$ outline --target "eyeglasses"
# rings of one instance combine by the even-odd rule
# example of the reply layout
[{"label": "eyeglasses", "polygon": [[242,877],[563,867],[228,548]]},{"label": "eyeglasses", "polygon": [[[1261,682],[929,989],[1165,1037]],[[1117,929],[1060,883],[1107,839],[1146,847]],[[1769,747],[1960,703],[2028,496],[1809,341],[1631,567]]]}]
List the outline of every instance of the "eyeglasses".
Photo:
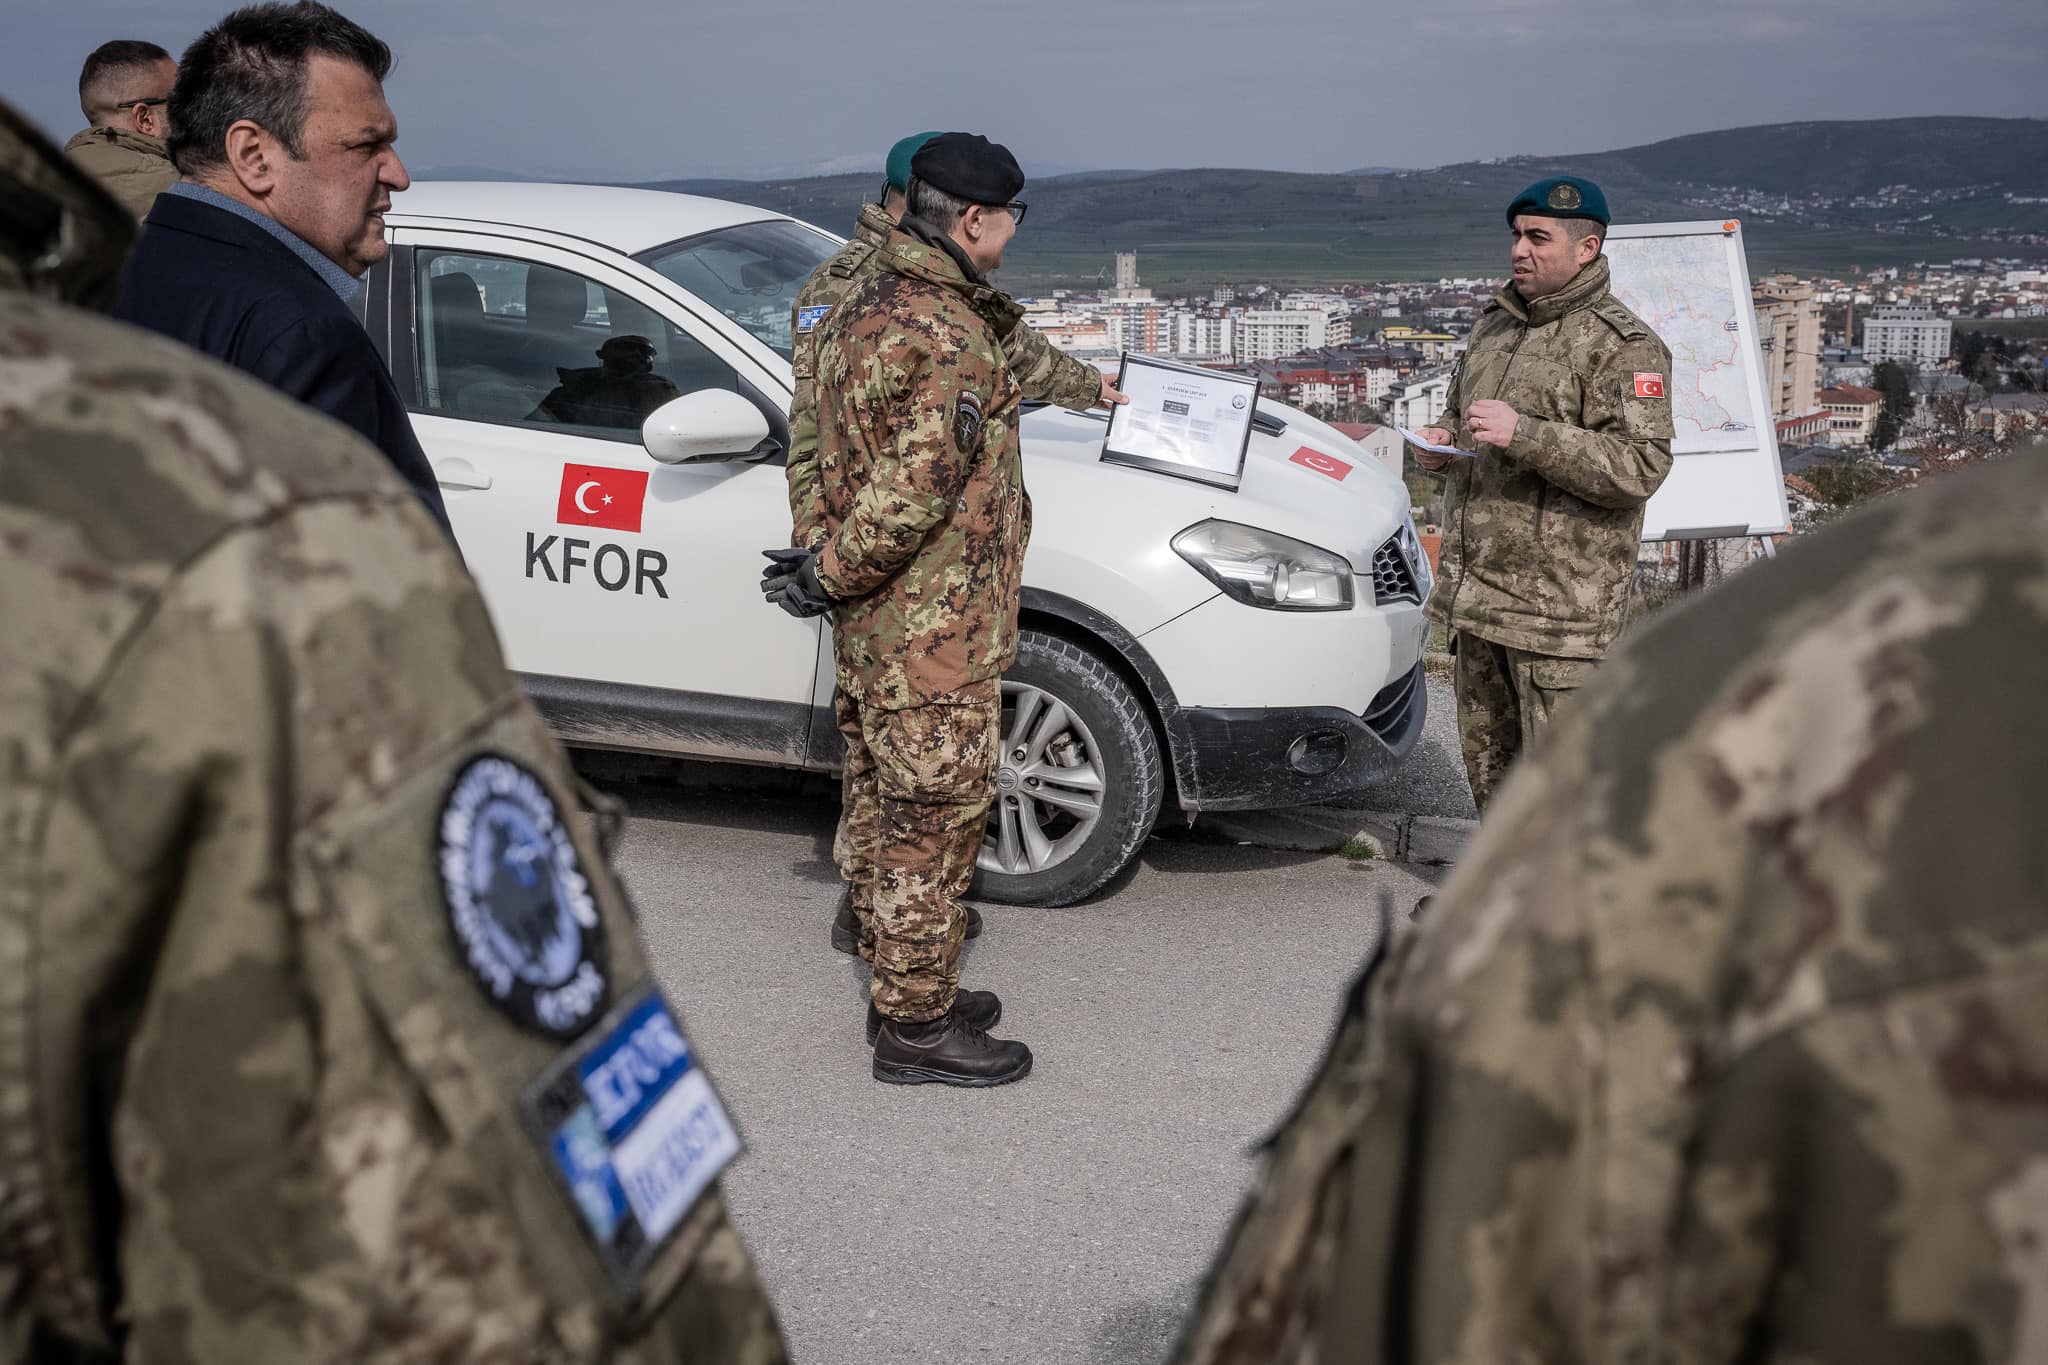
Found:
[{"label": "eyeglasses", "polygon": [[124,110],[140,106],[155,105],[167,105],[169,101],[169,96],[137,99],[119,102],[113,106],[117,110]]},{"label": "eyeglasses", "polygon": [[1013,201],[1000,206],[1011,214],[1014,224],[1021,225],[1026,213],[1027,207],[1026,203],[1019,201]]}]

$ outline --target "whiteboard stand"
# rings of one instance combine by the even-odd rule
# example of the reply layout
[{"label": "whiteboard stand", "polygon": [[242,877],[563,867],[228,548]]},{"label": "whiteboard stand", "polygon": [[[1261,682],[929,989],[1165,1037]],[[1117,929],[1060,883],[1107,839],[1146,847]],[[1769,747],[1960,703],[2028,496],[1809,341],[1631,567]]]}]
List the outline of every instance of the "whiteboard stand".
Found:
[{"label": "whiteboard stand", "polygon": [[[1673,351],[1673,374],[1666,377],[1674,414],[1673,469],[1645,508],[1644,541],[1763,538],[1791,530],[1771,406],[1764,387],[1762,358],[1740,223],[1730,220],[1613,226],[1606,243],[1615,295],[1645,320]],[[1705,428],[1689,415],[1710,409],[1728,416],[1721,424]],[[1720,407],[1688,400],[1709,387],[1719,394]]]}]

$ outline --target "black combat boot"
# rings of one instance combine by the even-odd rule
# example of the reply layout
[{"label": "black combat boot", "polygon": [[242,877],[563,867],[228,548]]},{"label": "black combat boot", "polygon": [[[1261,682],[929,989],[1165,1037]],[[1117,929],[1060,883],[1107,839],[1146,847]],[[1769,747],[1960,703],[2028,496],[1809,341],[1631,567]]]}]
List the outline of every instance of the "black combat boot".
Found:
[{"label": "black combat boot", "polygon": [[[831,943],[835,950],[851,955],[858,953],[858,922],[854,911],[851,888],[847,887],[843,892],[831,929]],[[964,937],[971,940],[981,934],[983,926],[980,912],[970,905],[966,907],[966,927]]]},{"label": "black combat boot", "polygon": [[834,950],[851,955],[857,954],[859,929],[851,889],[850,885],[844,889],[831,928],[831,943]]},{"label": "black combat boot", "polygon": [[1022,1042],[995,1039],[965,1020],[957,1006],[951,1013],[929,1022],[913,1024],[886,1018],[878,1035],[872,1070],[877,1080],[897,1084],[937,1083],[967,1087],[988,1087],[1021,1080],[1031,1069],[1032,1053]]},{"label": "black combat boot", "polygon": [[[963,990],[956,991],[955,1010],[971,1025],[984,1031],[993,1028],[1000,1022],[1002,1011],[1000,1000],[994,992]],[[869,1047],[875,1046],[884,1017],[871,1001],[867,1007],[866,1037]]]}]

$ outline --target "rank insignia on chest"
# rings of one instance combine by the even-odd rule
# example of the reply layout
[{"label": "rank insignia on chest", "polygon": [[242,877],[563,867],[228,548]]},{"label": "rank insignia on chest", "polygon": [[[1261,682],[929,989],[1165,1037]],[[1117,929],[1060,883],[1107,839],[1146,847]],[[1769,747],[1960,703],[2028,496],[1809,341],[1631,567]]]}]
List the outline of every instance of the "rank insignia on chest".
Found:
[{"label": "rank insignia on chest", "polygon": [[972,451],[979,435],[983,422],[983,413],[978,399],[972,393],[962,392],[957,398],[952,427],[957,448],[964,454]]},{"label": "rank insignia on chest", "polygon": [[1661,373],[1635,372],[1633,376],[1635,396],[1643,398],[1665,398],[1666,394],[1664,377]]},{"label": "rank insignia on chest", "polygon": [[831,310],[832,305],[814,305],[800,308],[797,313],[797,330],[801,333],[808,333],[814,330]]},{"label": "rank insignia on chest", "polygon": [[521,1024],[554,1038],[574,1037],[599,1013],[609,995],[604,927],[568,827],[547,788],[537,774],[510,758],[486,753],[465,765],[444,799],[436,827],[435,856],[452,933],[465,962],[491,1002]]}]

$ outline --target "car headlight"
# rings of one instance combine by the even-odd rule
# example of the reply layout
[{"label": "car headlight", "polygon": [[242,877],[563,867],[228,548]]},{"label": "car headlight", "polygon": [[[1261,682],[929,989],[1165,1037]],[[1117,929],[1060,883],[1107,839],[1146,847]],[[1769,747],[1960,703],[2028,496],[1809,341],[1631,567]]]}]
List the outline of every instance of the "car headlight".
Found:
[{"label": "car headlight", "polygon": [[1233,599],[1258,608],[1292,611],[1350,610],[1354,603],[1353,574],[1343,556],[1276,533],[1230,522],[1210,520],[1189,528],[1175,537],[1171,544],[1178,554]]}]

